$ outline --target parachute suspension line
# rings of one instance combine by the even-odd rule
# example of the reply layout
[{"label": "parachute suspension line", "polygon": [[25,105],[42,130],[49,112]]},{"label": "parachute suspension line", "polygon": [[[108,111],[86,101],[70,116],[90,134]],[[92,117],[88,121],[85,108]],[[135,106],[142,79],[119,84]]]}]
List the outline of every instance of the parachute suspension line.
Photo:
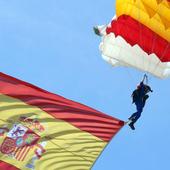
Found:
[{"label": "parachute suspension line", "polygon": [[126,68],[127,70],[128,75],[133,82],[135,85],[136,83],[136,82],[133,76],[129,70],[130,69]]},{"label": "parachute suspension line", "polygon": [[[126,71],[130,79],[134,82],[135,82],[135,81],[133,77],[130,73],[128,69],[130,69],[126,66],[124,66],[125,68],[125,73]],[[121,32],[120,31],[123,26],[122,25],[119,29],[117,25],[116,24],[116,28],[117,32]],[[122,49],[121,45],[120,47],[119,56],[120,54]],[[134,60],[136,64],[136,57]],[[115,33],[115,38],[117,36]]]},{"label": "parachute suspension line", "polygon": [[[129,71],[127,66],[125,66],[125,70],[127,71],[124,71],[128,73],[128,75],[133,82],[134,80],[132,76]],[[120,31],[122,27],[122,25],[118,30],[118,26],[116,24],[116,31],[119,32],[120,32]],[[120,55],[122,47],[120,47],[119,55]],[[117,36],[115,33],[115,38]]]},{"label": "parachute suspension line", "polygon": [[[142,26],[141,21],[139,24],[139,40],[141,43],[142,39],[142,28],[141,30]],[[145,58],[143,54],[142,55],[141,57],[143,58],[143,63],[140,64],[142,65],[144,69],[143,72],[145,72],[146,75],[148,73],[146,65],[144,61],[144,57]],[[132,79],[135,83],[136,81],[133,79],[135,78],[131,75],[129,69],[128,71],[128,67],[127,66],[127,71],[130,78],[131,76],[131,81]],[[141,13],[139,9],[138,14],[138,18],[140,21],[141,17]],[[134,64],[137,65],[137,60],[135,56],[134,60]],[[140,1],[141,0],[136,0],[138,1],[137,4],[138,2],[138,7],[140,7],[141,6]],[[118,30],[120,30],[122,30],[120,29],[124,26],[122,24],[121,28],[120,26],[119,29],[117,28],[117,25],[116,28]],[[135,12],[135,8],[132,8],[131,12]],[[135,54],[133,55],[135,55],[137,54],[133,51],[130,52]]]},{"label": "parachute suspension line", "polygon": [[[124,66],[125,68],[125,72],[126,70],[127,74],[133,83],[135,84],[136,82],[132,74],[130,73],[129,68],[128,66]],[[120,31],[123,26],[123,25],[119,27],[116,25],[116,31],[117,29],[119,33]],[[134,60],[135,65],[137,65],[137,60],[134,56]],[[131,51],[132,55],[133,53],[134,55],[135,56],[137,54],[133,51]],[[120,55],[122,47],[120,47],[119,55]],[[116,35],[115,34],[115,36],[116,36]]]},{"label": "parachute suspension line", "polygon": [[[127,66],[122,66],[126,68],[124,69],[127,70],[128,76],[129,76],[131,80],[135,82],[132,75],[130,73]],[[123,26],[118,27],[116,24],[116,31],[119,32],[120,32],[120,31]],[[120,50],[118,55],[120,56],[122,48],[120,45]],[[116,35],[115,33],[115,37],[119,36],[117,35],[119,34]],[[111,23],[113,21],[112,19]],[[134,61],[136,62],[135,59]],[[114,18],[113,17],[113,19],[114,19]],[[117,21],[117,18],[116,19]],[[110,58],[110,60],[111,60],[111,59]]]},{"label": "parachute suspension line", "polygon": [[[167,51],[170,46],[170,43],[169,43],[164,50],[164,52],[163,52],[161,57],[160,58],[158,62],[153,70],[154,73],[157,69],[158,67],[158,66],[160,63],[163,58],[164,60],[164,55],[165,55]],[[163,73],[162,72],[162,74],[163,74]]]},{"label": "parachute suspension line", "polygon": [[[131,80],[132,81],[134,82],[132,83],[136,83],[136,82],[132,74],[131,74],[128,66],[124,66],[125,70],[125,73],[126,71],[128,75]],[[136,58],[136,56],[134,60],[135,64],[137,64]],[[120,47],[119,55],[120,55],[122,47]],[[134,53],[133,51],[132,53]],[[117,29],[117,28],[116,27],[116,29]]]}]

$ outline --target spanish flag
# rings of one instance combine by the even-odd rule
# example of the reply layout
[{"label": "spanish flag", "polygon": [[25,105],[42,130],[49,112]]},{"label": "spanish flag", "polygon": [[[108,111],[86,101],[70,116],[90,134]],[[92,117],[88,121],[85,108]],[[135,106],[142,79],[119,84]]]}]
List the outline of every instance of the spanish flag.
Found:
[{"label": "spanish flag", "polygon": [[46,91],[35,86],[2,73],[0,73],[0,170],[16,170],[20,169],[25,170],[90,170],[95,161],[108,143],[112,138],[121,128],[124,124],[124,122],[81,104],[67,99],[55,94]]}]

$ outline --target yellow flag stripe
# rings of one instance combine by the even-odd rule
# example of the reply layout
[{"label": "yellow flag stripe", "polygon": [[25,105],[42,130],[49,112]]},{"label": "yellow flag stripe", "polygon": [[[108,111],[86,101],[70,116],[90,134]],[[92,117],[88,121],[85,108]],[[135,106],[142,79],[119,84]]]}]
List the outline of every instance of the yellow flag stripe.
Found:
[{"label": "yellow flag stripe", "polygon": [[[106,145],[107,143],[95,136],[87,132],[81,131],[81,130],[66,122],[58,119],[55,119],[50,115],[43,111],[37,107],[29,105],[19,100],[2,94],[0,97],[0,128],[6,126],[10,129],[12,129],[14,124],[20,124],[32,130],[42,138],[38,142],[39,146],[40,145],[45,143],[45,151],[40,158],[35,161],[35,169],[47,169],[54,170],[52,169],[73,170],[89,170],[100,153]],[[28,170],[27,166],[33,165],[33,160],[32,160],[35,156],[35,152],[39,150],[38,145],[34,145],[29,152],[23,161],[19,161],[10,157],[7,155],[0,153],[0,159],[11,164],[15,164],[19,168],[24,170]],[[45,128],[43,132],[38,129],[40,125],[36,127],[33,122],[31,123],[27,120],[34,120],[34,119],[39,121],[41,125]],[[7,134],[0,137],[0,144],[2,144]],[[27,118],[25,121],[20,121],[23,116]]]}]

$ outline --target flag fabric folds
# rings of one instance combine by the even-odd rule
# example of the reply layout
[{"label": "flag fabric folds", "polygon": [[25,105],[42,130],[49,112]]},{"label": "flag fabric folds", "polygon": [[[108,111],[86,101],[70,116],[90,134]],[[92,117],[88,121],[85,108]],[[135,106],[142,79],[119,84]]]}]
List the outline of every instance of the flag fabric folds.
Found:
[{"label": "flag fabric folds", "polygon": [[76,102],[67,99],[55,94],[46,91],[35,86],[2,73],[0,73],[0,170],[15,170],[19,169],[26,170],[42,170],[46,169],[55,170],[89,170],[102,151],[115,134],[119,131],[124,124],[124,122],[120,120],[104,114],[91,108]]}]

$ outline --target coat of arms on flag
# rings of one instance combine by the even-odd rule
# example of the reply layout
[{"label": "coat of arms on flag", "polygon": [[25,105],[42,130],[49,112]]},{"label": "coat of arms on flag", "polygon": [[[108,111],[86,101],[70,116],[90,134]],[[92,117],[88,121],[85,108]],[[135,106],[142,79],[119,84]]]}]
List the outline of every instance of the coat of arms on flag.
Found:
[{"label": "coat of arms on flag", "polygon": [[4,138],[2,143],[0,147],[0,152],[5,155],[9,157],[18,161],[24,161],[27,157],[32,151],[32,157],[31,162],[30,162],[25,166],[29,169],[34,169],[35,165],[35,161],[41,158],[41,154],[45,152],[45,148],[46,142],[41,143],[40,141],[39,143],[40,137],[35,131],[39,131],[43,132],[45,129],[44,127],[38,120],[29,118],[23,116],[19,118],[18,122],[13,124],[11,128],[0,128],[1,129],[0,133],[2,138]]}]

